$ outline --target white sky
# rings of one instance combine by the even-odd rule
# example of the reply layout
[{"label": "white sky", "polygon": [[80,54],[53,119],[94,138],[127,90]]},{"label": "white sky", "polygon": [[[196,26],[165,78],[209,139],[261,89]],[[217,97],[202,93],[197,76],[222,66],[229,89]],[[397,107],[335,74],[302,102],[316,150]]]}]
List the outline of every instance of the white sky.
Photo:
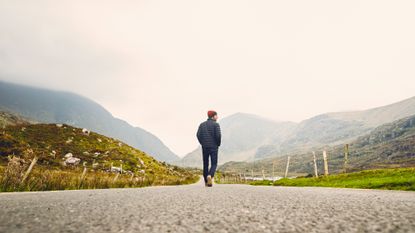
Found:
[{"label": "white sky", "polygon": [[278,120],[299,121],[323,112],[363,109],[387,104],[413,96],[415,91],[415,1],[285,1],[207,0],[80,1],[32,1],[0,0],[0,79],[56,89],[72,91],[88,97],[100,103],[112,113],[134,125],[144,128],[160,137],[173,151],[182,156],[196,147],[195,130],[208,109],[216,109],[222,117],[238,112],[247,112]]}]

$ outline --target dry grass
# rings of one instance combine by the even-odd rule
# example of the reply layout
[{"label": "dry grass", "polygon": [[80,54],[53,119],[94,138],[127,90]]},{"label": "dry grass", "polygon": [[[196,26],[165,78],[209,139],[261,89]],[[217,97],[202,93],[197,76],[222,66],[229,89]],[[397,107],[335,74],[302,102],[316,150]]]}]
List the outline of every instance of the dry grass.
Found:
[{"label": "dry grass", "polygon": [[[145,153],[115,139],[109,138],[92,132],[88,134],[83,133],[81,129],[72,127],[68,125],[44,124],[10,125],[0,132],[0,192],[62,190],[83,189],[120,188],[140,187],[154,185],[175,185],[196,182],[199,178],[197,172],[158,161]],[[69,152],[79,159],[80,164],[65,164],[65,157]],[[109,172],[111,167],[122,167],[123,174]],[[34,158],[38,159],[31,172],[27,171]]]},{"label": "dry grass", "polygon": [[71,169],[61,170],[55,169],[53,170],[49,168],[40,166],[36,166],[29,175],[27,179],[23,182],[23,178],[26,171],[29,166],[29,161],[14,156],[9,158],[9,162],[7,167],[0,167],[0,191],[4,192],[23,191],[35,191],[58,190],[89,189],[122,188],[128,188],[149,186],[156,185],[168,185],[189,184],[197,181],[198,176],[192,173],[182,177],[162,175],[161,176],[153,175],[139,175],[111,173],[100,170],[95,170],[91,168],[85,168],[80,167]]}]

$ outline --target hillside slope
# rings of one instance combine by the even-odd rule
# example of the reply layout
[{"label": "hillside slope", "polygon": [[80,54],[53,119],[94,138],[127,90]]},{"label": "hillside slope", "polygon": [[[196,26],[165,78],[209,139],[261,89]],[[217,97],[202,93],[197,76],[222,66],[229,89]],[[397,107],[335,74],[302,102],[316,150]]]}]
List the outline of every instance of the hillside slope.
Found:
[{"label": "hillside slope", "polygon": [[8,155],[15,155],[24,158],[37,156],[39,159],[37,165],[51,170],[70,170],[77,167],[86,166],[97,171],[107,172],[110,171],[112,166],[122,168],[123,172],[153,179],[175,180],[180,181],[191,179],[194,175],[183,169],[160,162],[143,152],[127,145],[115,139],[106,137],[96,133],[83,131],[82,129],[63,124],[32,124],[19,122],[19,124],[10,124],[0,131],[0,165],[6,166],[8,162]]},{"label": "hillside slope", "polygon": [[301,122],[289,138],[281,146],[285,148],[284,152],[290,152],[291,150],[308,149],[312,147],[327,145],[334,145],[349,142],[364,134],[368,133],[376,127],[415,114],[415,97],[413,97],[393,104],[362,111],[346,112],[341,112],[322,114]]},{"label": "hillside slope", "polygon": [[[355,140],[350,143],[349,165],[348,166],[349,171],[356,171],[368,169],[398,167],[415,166],[415,115],[379,126],[371,132]],[[336,173],[343,171],[344,159],[344,148],[342,144],[335,146],[319,147],[311,148],[308,152],[290,153],[280,157],[269,158],[252,163],[242,162],[230,162],[223,165],[220,169],[226,171],[248,172],[254,169],[257,173],[263,169],[270,174],[273,164],[275,164],[275,169],[280,175],[285,171],[285,167],[288,155],[291,156],[290,168],[290,172],[295,173],[304,173],[313,174],[312,151],[316,151],[320,173],[323,173],[322,151],[327,149],[329,165],[329,172]]]},{"label": "hillside slope", "polygon": [[348,121],[359,121],[370,127],[375,127],[387,123],[410,116],[415,114],[415,96],[389,105],[388,105],[367,110],[361,111],[344,112],[334,113],[328,113],[327,115],[332,118],[337,119]]},{"label": "hillside slope", "polygon": [[0,111],[0,128],[2,129],[6,127],[7,126],[12,125],[25,124],[29,124],[31,121],[7,112],[4,112]]},{"label": "hillside slope", "polygon": [[113,117],[106,109],[91,100],[75,94],[66,92],[55,91],[12,84],[0,81],[0,110],[11,112],[42,123],[62,123],[82,128],[87,128],[95,132],[118,139],[125,142],[134,147],[144,151],[159,160],[170,162],[179,158],[168,148],[157,137],[141,128],[131,126],[126,122]]}]

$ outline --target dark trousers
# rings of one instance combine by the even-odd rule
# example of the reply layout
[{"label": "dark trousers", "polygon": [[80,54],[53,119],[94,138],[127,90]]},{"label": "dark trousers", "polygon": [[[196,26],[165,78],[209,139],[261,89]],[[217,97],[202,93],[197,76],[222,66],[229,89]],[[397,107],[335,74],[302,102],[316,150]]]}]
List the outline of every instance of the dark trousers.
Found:
[{"label": "dark trousers", "polygon": [[[207,176],[209,175],[213,178],[217,168],[218,156],[218,148],[203,148],[205,147],[202,148],[203,154],[203,175],[205,183],[207,182]],[[209,167],[209,159],[210,157],[211,165],[210,170]]]}]

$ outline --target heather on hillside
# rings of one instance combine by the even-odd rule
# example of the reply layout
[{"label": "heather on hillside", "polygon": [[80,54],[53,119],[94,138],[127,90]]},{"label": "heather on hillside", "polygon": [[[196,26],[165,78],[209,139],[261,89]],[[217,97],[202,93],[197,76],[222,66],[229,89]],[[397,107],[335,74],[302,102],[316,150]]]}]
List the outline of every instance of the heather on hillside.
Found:
[{"label": "heather on hillside", "polygon": [[[198,178],[197,174],[192,170],[180,168],[157,160],[143,152],[127,145],[120,141],[97,134],[85,129],[75,128],[68,125],[54,124],[25,124],[8,125],[0,133],[0,190],[5,191],[52,190],[92,188],[131,187],[139,187],[153,185],[185,184],[195,182]],[[31,163],[35,158],[37,161],[27,178],[23,178]]]}]

